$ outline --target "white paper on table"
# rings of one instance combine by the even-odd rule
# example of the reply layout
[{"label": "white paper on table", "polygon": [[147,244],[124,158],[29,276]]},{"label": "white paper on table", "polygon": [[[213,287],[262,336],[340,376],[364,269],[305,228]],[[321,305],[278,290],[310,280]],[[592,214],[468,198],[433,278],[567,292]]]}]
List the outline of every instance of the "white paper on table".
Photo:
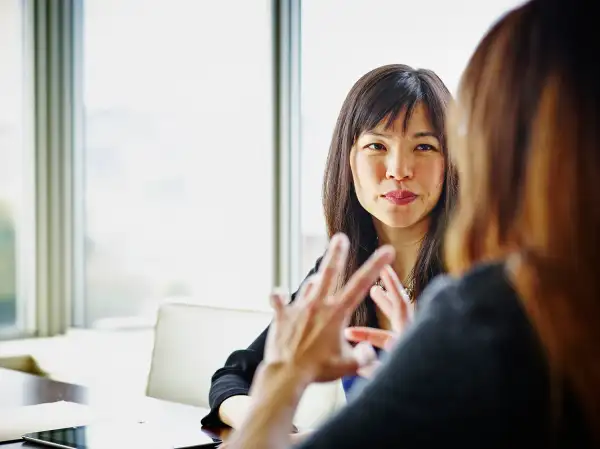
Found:
[{"label": "white paper on table", "polygon": [[85,425],[91,424],[96,418],[88,406],[71,402],[60,401],[56,402],[9,408],[0,408],[0,442],[15,440],[19,440],[23,434],[33,432]]}]

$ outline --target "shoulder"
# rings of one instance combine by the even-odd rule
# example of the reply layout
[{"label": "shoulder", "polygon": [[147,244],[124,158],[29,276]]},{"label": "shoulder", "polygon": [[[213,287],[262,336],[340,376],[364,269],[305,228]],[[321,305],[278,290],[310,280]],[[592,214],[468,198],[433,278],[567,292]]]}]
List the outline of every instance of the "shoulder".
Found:
[{"label": "shoulder", "polygon": [[421,295],[422,313],[452,315],[458,318],[475,317],[485,318],[489,313],[494,314],[488,318],[502,319],[510,317],[516,318],[520,317],[525,318],[519,297],[508,277],[503,263],[493,263],[477,266],[460,278],[454,278],[448,275],[441,275],[434,279]]},{"label": "shoulder", "polygon": [[298,293],[303,284],[305,283],[307,279],[316,273],[319,269],[320,264],[322,260],[323,256],[321,256],[316,260],[315,264],[312,269],[308,272],[304,279],[301,283],[297,290],[291,295],[291,303],[295,300]]},{"label": "shoulder", "polygon": [[523,308],[521,300],[511,284],[503,264],[485,264],[477,267],[460,278],[455,278],[445,275],[434,280],[424,292],[422,306],[413,325],[398,348],[396,370],[405,363],[407,357],[412,356],[410,362],[415,366],[420,378],[430,377],[432,382],[436,382],[436,375],[443,373],[444,380],[439,389],[452,384],[455,391],[447,394],[462,402],[468,398],[484,398],[488,402],[508,407],[518,403],[525,415],[532,411],[529,402],[544,401],[547,383],[546,361],[538,337]]},{"label": "shoulder", "polygon": [[316,261],[314,266],[310,271],[308,275],[309,276],[316,273],[319,269],[321,263],[324,256],[320,256]]},{"label": "shoulder", "polygon": [[424,292],[422,298],[422,306],[416,316],[415,327],[432,329],[444,343],[455,348],[469,348],[469,357],[494,358],[497,363],[499,358],[509,357],[526,365],[539,367],[543,360],[539,339],[523,307],[522,301],[510,282],[502,263],[480,265],[458,279],[445,275],[434,280]]}]

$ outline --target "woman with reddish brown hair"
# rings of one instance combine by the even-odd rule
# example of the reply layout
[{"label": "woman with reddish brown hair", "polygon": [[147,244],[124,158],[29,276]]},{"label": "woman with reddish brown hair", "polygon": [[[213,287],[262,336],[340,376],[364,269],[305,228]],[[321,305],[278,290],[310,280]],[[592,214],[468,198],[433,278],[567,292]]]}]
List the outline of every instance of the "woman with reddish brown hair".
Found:
[{"label": "woman with reddish brown hair", "polygon": [[[460,175],[459,207],[449,230],[445,250],[451,276],[441,275],[421,294],[419,312],[374,379],[365,383],[347,407],[298,446],[302,448],[437,447],[484,448],[534,447],[585,448],[600,445],[600,187],[600,65],[596,56],[600,51],[593,1],[532,0],[507,14],[487,33],[472,57],[462,79],[457,102],[449,123],[449,146]],[[350,251],[346,236],[335,236],[318,272],[289,307],[274,296],[275,318],[251,392],[254,404],[242,427],[233,433],[227,448],[285,448],[289,443],[288,431],[300,397],[309,383],[350,373],[372,360],[372,354],[356,355],[342,338],[347,321],[374,280],[381,275],[389,292],[396,292],[399,282],[389,267],[394,258],[394,249],[383,245],[340,289],[335,286]],[[386,330],[363,329],[364,340],[383,345],[395,337]],[[397,300],[388,311],[391,319],[404,319],[409,309]]]}]

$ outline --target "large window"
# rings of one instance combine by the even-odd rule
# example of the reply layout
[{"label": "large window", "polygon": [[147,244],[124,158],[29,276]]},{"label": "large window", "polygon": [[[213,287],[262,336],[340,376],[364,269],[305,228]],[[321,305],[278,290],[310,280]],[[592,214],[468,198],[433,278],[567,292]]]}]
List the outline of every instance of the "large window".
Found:
[{"label": "large window", "polygon": [[[36,330],[45,336],[64,331],[70,325],[92,327],[132,322],[131,318],[152,317],[160,300],[176,296],[192,297],[206,304],[249,309],[266,308],[275,277],[293,289],[322,253],[326,242],[321,196],[323,170],[334,124],[345,95],[359,76],[380,65],[396,62],[434,69],[455,92],[461,72],[481,36],[499,15],[522,0],[475,0],[402,2],[397,0],[296,0],[278,3],[271,0],[234,0],[215,2],[196,0],[98,0],[37,2],[0,0],[0,327],[0,335],[10,328]],[[36,291],[38,308],[32,307]]]},{"label": "large window", "polygon": [[303,275],[313,266],[316,258],[322,254],[326,241],[325,227],[321,203],[321,184],[327,153],[335,122],[343,101],[350,88],[363,74],[376,67],[392,63],[401,63],[436,71],[453,93],[468,59],[486,30],[503,12],[523,2],[519,0],[458,0],[454,1],[424,0],[413,2],[390,0],[303,0],[301,15],[301,168],[300,184],[301,254]]},{"label": "large window", "polygon": [[223,2],[206,2],[195,0],[86,0],[84,14],[84,90],[85,130],[84,145],[85,273],[83,297],[76,302],[84,311],[83,326],[98,326],[128,317],[151,316],[162,298],[189,295],[209,304],[264,309],[273,280],[273,100],[271,2],[267,0],[239,0]]},{"label": "large window", "polygon": [[19,325],[23,315],[24,297],[19,281],[21,274],[22,236],[26,229],[23,219],[26,207],[32,207],[27,201],[26,185],[28,178],[25,171],[32,167],[25,163],[27,156],[24,143],[24,69],[23,20],[22,3],[18,0],[1,0],[0,5],[0,95],[0,280],[0,333]]}]

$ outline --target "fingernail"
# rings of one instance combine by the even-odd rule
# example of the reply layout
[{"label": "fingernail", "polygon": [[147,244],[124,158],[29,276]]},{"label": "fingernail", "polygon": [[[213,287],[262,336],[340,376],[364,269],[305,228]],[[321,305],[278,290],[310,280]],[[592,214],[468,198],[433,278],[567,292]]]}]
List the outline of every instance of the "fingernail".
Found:
[{"label": "fingernail", "polygon": [[391,277],[396,276],[397,278],[396,274],[391,266],[391,265],[387,264],[389,265],[385,265],[384,269],[387,271],[388,275],[393,276]]},{"label": "fingernail", "polygon": [[290,297],[289,292],[285,289],[282,287],[277,287],[273,289],[271,293],[269,302],[272,303],[273,297],[275,295],[281,298],[282,298],[284,303],[289,303]]},{"label": "fingernail", "polygon": [[393,246],[389,245],[385,245],[381,247],[377,250],[379,251],[389,257],[390,257],[390,261],[394,260],[395,256],[395,250]]},{"label": "fingernail", "polygon": [[349,246],[349,240],[347,236],[343,233],[337,233],[332,237],[331,241],[332,245],[334,243],[339,246],[340,249],[347,249]]},{"label": "fingernail", "polygon": [[404,286],[396,274],[393,270],[393,268],[389,265],[387,265],[383,268],[387,270],[389,276],[390,275],[393,279],[394,277],[397,279],[400,289],[400,293],[403,295],[403,299],[410,301],[410,297]]}]

